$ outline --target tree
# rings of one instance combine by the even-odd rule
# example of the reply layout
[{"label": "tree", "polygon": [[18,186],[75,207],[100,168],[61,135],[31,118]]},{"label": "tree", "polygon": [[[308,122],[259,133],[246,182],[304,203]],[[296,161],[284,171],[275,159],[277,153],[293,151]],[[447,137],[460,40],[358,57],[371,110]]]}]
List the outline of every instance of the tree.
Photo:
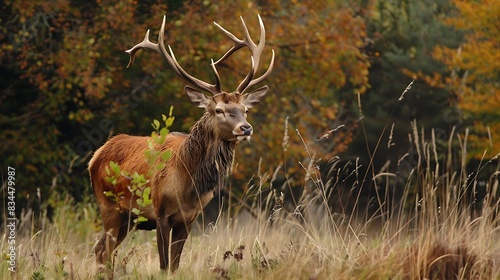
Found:
[{"label": "tree", "polygon": [[[364,50],[370,59],[369,78],[370,89],[360,97],[361,113],[358,109],[358,104],[354,104],[350,110],[358,114],[360,123],[348,150],[340,157],[345,161],[355,162],[362,167],[356,170],[362,175],[354,179],[358,182],[348,182],[348,187],[356,184],[363,193],[362,197],[367,205],[374,192],[372,177],[382,171],[397,174],[396,179],[389,179],[394,191],[399,190],[397,182],[406,181],[408,173],[418,164],[411,159],[414,154],[409,136],[414,134],[411,122],[415,121],[419,132],[424,131],[425,137],[430,137],[432,128],[435,132],[438,144],[441,148],[446,145],[450,131],[461,122],[458,109],[452,104],[447,90],[431,82],[446,75],[446,65],[432,57],[433,50],[437,44],[457,47],[462,35],[438,20],[447,15],[451,8],[448,1],[427,0],[423,1],[387,0],[385,1],[367,1],[364,14],[367,24],[369,43]],[[344,203],[353,198],[348,192],[347,197],[343,198]],[[406,154],[406,161],[399,161]],[[411,89],[404,91],[411,83]]]},{"label": "tree", "polygon": [[[414,120],[428,131],[433,128],[441,131],[445,139],[448,131],[460,121],[452,115],[457,111],[451,104],[447,91],[440,87],[421,80],[421,76],[440,77],[444,75],[446,68],[441,62],[432,58],[433,49],[438,44],[457,46],[461,35],[449,27],[435,20],[446,14],[449,9],[448,1],[422,1],[418,2],[400,0],[396,1],[381,1],[375,2],[374,12],[368,15],[368,26],[371,43],[365,50],[370,57],[371,62],[370,73],[370,80],[371,90],[360,100],[363,112],[364,132],[360,131],[357,135],[349,150],[349,154],[358,155],[353,151],[364,151],[369,150],[369,154],[373,153],[375,169],[380,169],[389,159],[393,166],[402,155],[409,151],[408,135],[411,131],[410,122]],[[403,92],[414,79],[410,90],[402,96]],[[378,141],[382,139],[375,154],[375,145]],[[388,145],[390,133],[393,145]],[[444,39],[442,34],[449,34]]]},{"label": "tree", "polygon": [[485,0],[473,1],[452,0],[456,12],[443,19],[444,23],[466,33],[465,38],[459,46],[452,47],[444,45],[436,46],[433,53],[435,59],[441,61],[447,66],[448,74],[442,80],[442,86],[449,90],[455,98],[458,105],[463,111],[467,123],[473,124],[470,140],[471,149],[475,158],[479,159],[485,156],[491,158],[497,155],[500,150],[500,113],[498,109],[500,105],[500,26],[498,22],[498,16],[500,12],[500,6],[497,1]]},{"label": "tree", "polygon": [[0,104],[0,124],[2,128],[1,166],[12,166],[18,171],[19,177],[17,188],[19,211],[27,200],[32,200],[40,193],[44,202],[54,194],[69,192],[78,199],[91,192],[87,179],[86,163],[93,150],[104,142],[113,129],[120,130],[130,125],[128,118],[132,116],[130,94],[123,97],[123,92],[128,92],[138,84],[139,79],[122,71],[127,59],[123,45],[128,42],[130,33],[138,33],[153,22],[152,14],[162,13],[166,8],[164,4],[146,3],[142,7],[134,1],[121,1],[117,3],[96,3],[60,1],[6,1],[1,18],[0,48],[2,97]]}]

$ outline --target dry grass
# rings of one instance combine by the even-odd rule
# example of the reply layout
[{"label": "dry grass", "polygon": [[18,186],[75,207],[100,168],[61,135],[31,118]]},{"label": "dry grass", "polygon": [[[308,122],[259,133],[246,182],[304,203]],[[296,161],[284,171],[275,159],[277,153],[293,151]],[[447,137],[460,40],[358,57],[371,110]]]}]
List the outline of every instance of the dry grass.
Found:
[{"label": "dry grass", "polygon": [[[357,201],[349,214],[333,212],[331,196],[342,186],[335,184],[341,180],[333,180],[324,183],[317,168],[312,165],[303,167],[307,172],[307,184],[296,205],[291,207],[273,185],[273,176],[261,176],[260,185],[254,186],[242,201],[251,196],[259,197],[251,209],[254,216],[243,210],[237,217],[229,218],[222,213],[217,221],[206,226],[201,225],[190,235],[182,255],[180,269],[174,274],[159,271],[155,232],[133,232],[115,252],[113,274],[103,275],[97,272],[92,248],[100,233],[100,218],[95,205],[66,203],[57,212],[54,222],[40,221],[41,230],[35,231],[27,213],[22,223],[16,241],[18,246],[17,253],[18,279],[157,279],[161,278],[184,279],[433,279],[500,279],[500,254],[498,182],[499,167],[497,158],[479,165],[474,173],[468,174],[465,170],[466,139],[453,133],[447,144],[458,143],[462,152],[456,156],[446,147],[439,149],[433,137],[427,142],[420,138],[415,125],[413,138],[418,164],[408,171],[401,187],[403,204],[386,204],[389,196],[385,190],[398,186],[395,181],[398,174],[383,172],[377,174],[373,180],[380,191],[377,195],[378,210],[371,214]],[[479,181],[478,174],[493,166],[494,171],[486,176],[490,179]],[[3,261],[1,279],[13,276],[7,270],[7,264]],[[5,233],[0,241],[3,252],[8,251]],[[484,197],[475,197],[479,189],[483,190]],[[353,171],[352,176],[364,176]],[[353,198],[358,196],[353,186]],[[350,213],[362,213],[355,216]]]}]

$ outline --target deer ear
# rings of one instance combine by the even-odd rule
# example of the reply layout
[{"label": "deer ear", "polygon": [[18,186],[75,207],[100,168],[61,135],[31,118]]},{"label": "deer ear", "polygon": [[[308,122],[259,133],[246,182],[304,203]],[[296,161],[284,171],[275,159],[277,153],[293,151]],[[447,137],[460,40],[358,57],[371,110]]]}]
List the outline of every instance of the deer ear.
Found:
[{"label": "deer ear", "polygon": [[249,93],[244,95],[244,98],[243,103],[246,107],[251,108],[261,101],[262,97],[263,98],[267,92],[269,87],[267,85],[260,88]]},{"label": "deer ear", "polygon": [[210,103],[210,98],[208,98],[205,94],[198,90],[194,88],[189,86],[185,86],[185,91],[191,103],[196,106],[200,108],[206,108]]}]

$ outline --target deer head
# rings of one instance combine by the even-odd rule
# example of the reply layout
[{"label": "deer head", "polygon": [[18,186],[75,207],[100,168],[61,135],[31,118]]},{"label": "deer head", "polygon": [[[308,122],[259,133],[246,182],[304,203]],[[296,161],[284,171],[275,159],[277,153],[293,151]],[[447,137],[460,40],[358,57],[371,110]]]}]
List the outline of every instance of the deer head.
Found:
[{"label": "deer head", "polygon": [[[253,128],[246,120],[248,109],[251,108],[261,100],[268,91],[268,87],[264,86],[248,93],[244,92],[261,81],[262,81],[270,74],[273,68],[275,55],[274,50],[272,52],[272,58],[268,69],[261,77],[254,78],[260,63],[260,57],[265,46],[265,30],[264,25],[260,16],[258,16],[260,27],[260,37],[259,44],[255,44],[251,38],[245,23],[242,17],[240,17],[245,35],[245,39],[239,39],[234,35],[215,22],[214,23],[217,27],[223,31],[225,35],[235,43],[220,59],[215,62],[211,59],[211,64],[216,80],[215,84],[211,84],[198,79],[187,73],[178,63],[170,46],[168,46],[169,52],[167,52],[164,42],[164,32],[166,17],[164,15],[158,38],[158,43],[152,43],[149,39],[149,29],[146,33],[144,40],[127,51],[130,55],[130,60],[127,67],[132,65],[134,61],[136,52],[140,49],[144,48],[156,51],[161,54],[174,71],[185,80],[193,86],[185,86],[185,91],[191,103],[196,106],[201,108],[205,108],[207,114],[210,116],[219,139],[226,141],[236,141],[248,139],[253,133]],[[216,68],[216,65],[227,59],[230,55],[245,46],[251,50],[251,68],[248,74],[242,81],[234,92],[226,92],[221,89],[221,80]],[[210,96],[204,95],[203,90],[212,95]]]}]

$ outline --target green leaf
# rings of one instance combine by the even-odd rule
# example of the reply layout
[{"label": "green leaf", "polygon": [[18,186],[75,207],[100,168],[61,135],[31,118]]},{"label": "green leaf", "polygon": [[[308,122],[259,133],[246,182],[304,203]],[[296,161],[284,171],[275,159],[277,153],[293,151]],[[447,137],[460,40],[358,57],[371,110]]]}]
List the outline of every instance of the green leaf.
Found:
[{"label": "green leaf", "polygon": [[140,210],[137,208],[132,208],[131,211],[133,214],[138,215],[140,214]]},{"label": "green leaf", "polygon": [[158,130],[160,126],[160,122],[159,121],[155,119],[152,124],[153,129],[157,131]]},{"label": "green leaf", "polygon": [[105,177],[105,179],[107,182],[112,183],[115,178],[112,176],[108,176],[110,177]]},{"label": "green leaf", "polygon": [[172,126],[172,125],[174,121],[175,117],[170,117],[165,121],[165,125],[168,127]]},{"label": "green leaf", "polygon": [[162,161],[160,164],[159,162],[156,166],[156,170],[160,170],[164,168],[165,166],[165,165]]},{"label": "green leaf", "polygon": [[150,187],[146,187],[143,191],[143,195],[142,196],[144,204],[143,208],[144,207],[146,207],[152,204],[151,196],[150,195],[151,189]]},{"label": "green leaf", "polygon": [[138,174],[136,171],[132,177],[132,184],[135,184],[140,185],[146,183],[146,179],[143,174]]},{"label": "green leaf", "polygon": [[138,206],[139,205],[140,207],[144,207],[143,203],[143,199],[142,198],[138,198],[136,201]]},{"label": "green leaf", "polygon": [[170,149],[165,151],[161,154],[161,157],[164,162],[168,161],[171,157],[172,153],[172,149],[171,151]]},{"label": "green leaf", "polygon": [[165,127],[161,129],[160,131],[160,135],[163,139],[169,132],[169,130]]},{"label": "green leaf", "polygon": [[110,166],[112,170],[115,174],[119,174],[120,172],[120,168],[119,164],[113,161],[110,161]]},{"label": "green leaf", "polygon": [[108,197],[114,197],[115,196],[113,192],[111,191],[108,191],[104,192],[105,196]]},{"label": "green leaf", "polygon": [[148,221],[148,219],[142,216],[140,216],[136,219],[134,219],[134,223],[137,223],[135,224]]},{"label": "green leaf", "polygon": [[171,106],[169,112],[169,117],[172,117],[173,111],[173,106]]}]

